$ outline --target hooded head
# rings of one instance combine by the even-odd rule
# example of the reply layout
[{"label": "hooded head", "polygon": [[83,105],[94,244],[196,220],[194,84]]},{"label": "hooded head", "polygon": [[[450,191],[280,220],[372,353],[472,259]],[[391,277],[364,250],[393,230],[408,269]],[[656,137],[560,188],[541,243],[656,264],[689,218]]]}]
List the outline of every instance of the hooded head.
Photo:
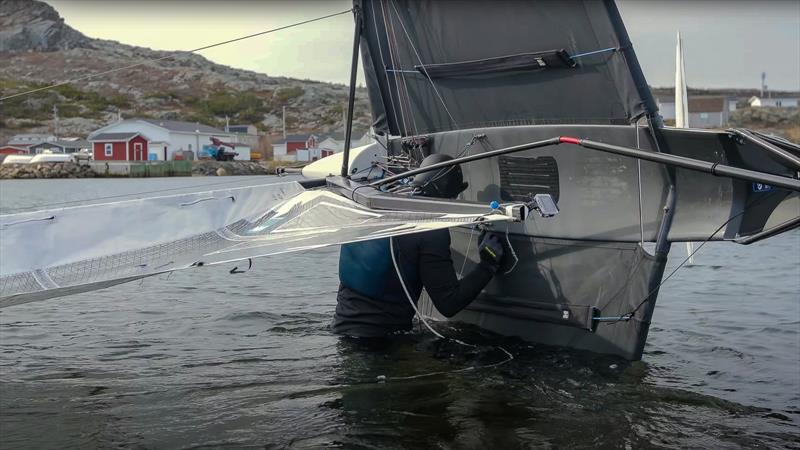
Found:
[{"label": "hooded head", "polygon": [[[463,190],[467,188],[468,184],[463,181],[463,177],[461,169],[459,165],[445,167],[416,175],[411,184],[424,196],[442,198],[456,198]],[[425,158],[420,165],[421,168],[453,159],[452,157],[442,154],[432,154]]]}]

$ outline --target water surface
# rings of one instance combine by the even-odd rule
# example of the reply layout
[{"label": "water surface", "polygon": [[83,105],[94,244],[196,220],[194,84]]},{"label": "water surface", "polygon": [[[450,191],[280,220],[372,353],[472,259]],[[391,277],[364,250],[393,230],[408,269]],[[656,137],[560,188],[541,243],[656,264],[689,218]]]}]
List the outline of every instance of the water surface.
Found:
[{"label": "water surface", "polygon": [[[330,447],[357,448],[706,447],[800,447],[800,232],[795,232],[747,247],[711,242],[697,255],[697,265],[682,269],[662,288],[643,361],[630,364],[611,357],[535,345],[486,333],[474,327],[438,323],[439,332],[479,345],[474,349],[439,340],[420,330],[380,351],[362,348],[331,334],[328,327],[335,306],[338,248],[258,259],[249,273],[230,275],[227,267],[202,268],[153,278],[100,291],[9,308],[0,312],[0,448],[195,448],[206,447],[309,448]],[[154,191],[166,194],[196,189],[279,181],[270,177],[90,180],[17,180],[0,182],[0,210],[4,213],[68,201]],[[507,358],[496,346],[503,346],[515,359],[498,367],[482,368]],[[675,247],[667,272],[683,258],[682,246]]]}]

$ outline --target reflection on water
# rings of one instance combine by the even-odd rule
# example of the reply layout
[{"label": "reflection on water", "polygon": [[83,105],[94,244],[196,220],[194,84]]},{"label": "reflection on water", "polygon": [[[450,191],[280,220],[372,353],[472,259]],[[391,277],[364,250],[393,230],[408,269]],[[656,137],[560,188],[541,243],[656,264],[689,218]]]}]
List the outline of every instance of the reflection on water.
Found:
[{"label": "reflection on water", "polygon": [[[225,267],[185,271],[101,291],[6,309],[0,312],[0,448],[132,447],[159,448],[229,447],[367,448],[696,447],[719,448],[797,446],[800,432],[800,232],[749,247],[710,243],[698,257],[698,265],[680,271],[662,290],[643,362],[629,363],[610,357],[533,345],[463,325],[438,324],[440,332],[479,346],[466,347],[417,331],[378,349],[333,336],[327,328],[335,305],[337,249],[258,259],[250,272],[230,275]],[[0,206],[5,211],[31,202],[62,201],[68,190],[109,195],[221,181],[198,178],[178,180],[63,180],[0,182]],[[503,346],[516,358],[500,367],[466,370],[502,361],[506,356],[493,346]]]}]

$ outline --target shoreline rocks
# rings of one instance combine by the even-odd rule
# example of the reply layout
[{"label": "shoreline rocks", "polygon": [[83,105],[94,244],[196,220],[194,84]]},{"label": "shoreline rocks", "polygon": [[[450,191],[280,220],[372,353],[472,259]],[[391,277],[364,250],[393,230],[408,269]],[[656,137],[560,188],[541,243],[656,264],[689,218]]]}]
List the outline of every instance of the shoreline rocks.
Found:
[{"label": "shoreline rocks", "polygon": [[273,175],[275,171],[258,162],[250,161],[226,161],[204,160],[192,161],[192,176],[232,176],[255,175]]},{"label": "shoreline rocks", "polygon": [[[50,163],[26,164],[0,164],[0,179],[39,179],[62,178],[104,178],[113,177],[118,178],[141,177],[178,176],[189,175],[188,171],[169,175],[167,171],[151,171],[144,175],[141,170],[133,170],[142,167],[133,163],[124,172],[103,170],[103,166],[96,163],[88,164],[80,164],[72,162],[52,162]],[[263,175],[275,175],[275,169],[267,164],[251,161],[235,161],[225,162],[210,160],[191,161],[191,176],[240,176]]]},{"label": "shoreline rocks", "polygon": [[60,178],[93,178],[97,176],[93,169],[88,165],[68,162],[55,162],[51,163],[25,164],[4,164],[0,165],[0,179],[37,179]]}]

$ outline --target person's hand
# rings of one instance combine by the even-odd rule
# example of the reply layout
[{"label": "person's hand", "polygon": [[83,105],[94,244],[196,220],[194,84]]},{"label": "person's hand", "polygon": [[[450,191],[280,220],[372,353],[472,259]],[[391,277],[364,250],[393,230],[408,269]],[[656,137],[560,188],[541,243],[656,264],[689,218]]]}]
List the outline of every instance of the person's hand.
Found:
[{"label": "person's hand", "polygon": [[496,234],[492,233],[487,233],[479,246],[479,253],[481,261],[489,265],[495,270],[499,267],[503,259],[504,254],[504,250],[502,242]]}]

